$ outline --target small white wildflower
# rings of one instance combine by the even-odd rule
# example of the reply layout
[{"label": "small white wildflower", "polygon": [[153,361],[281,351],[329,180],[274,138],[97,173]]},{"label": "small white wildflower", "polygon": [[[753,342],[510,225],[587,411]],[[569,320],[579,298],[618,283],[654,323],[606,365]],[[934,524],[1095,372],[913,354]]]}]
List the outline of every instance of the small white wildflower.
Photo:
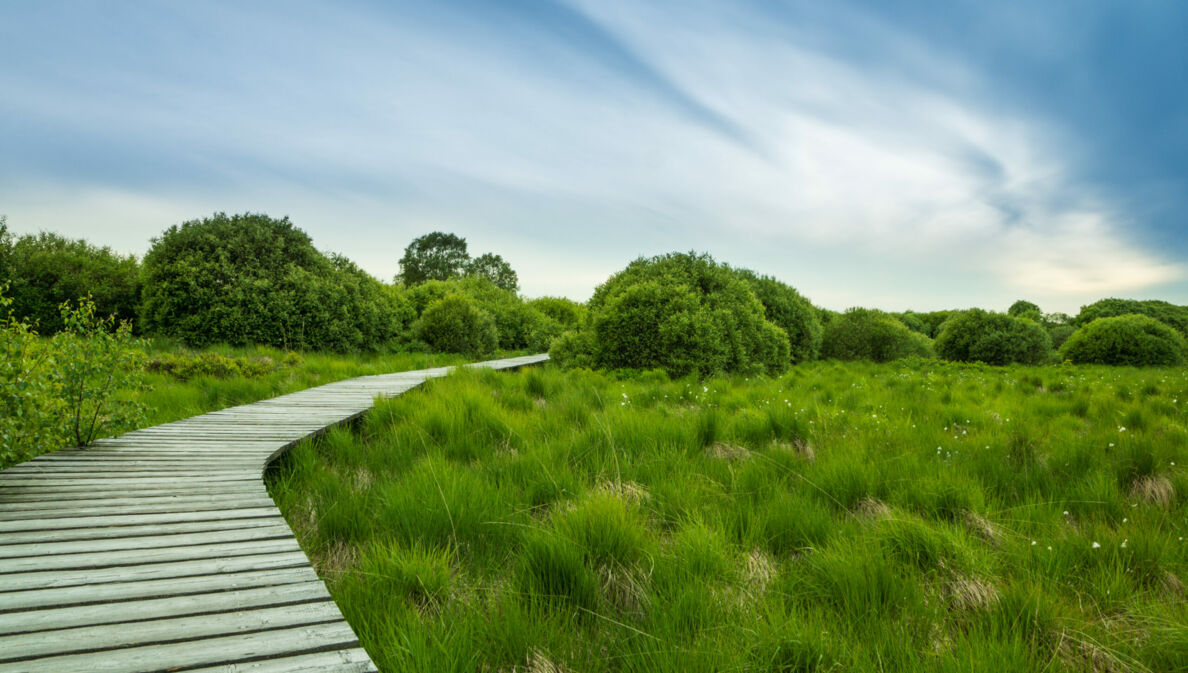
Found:
[{"label": "small white wildflower", "polygon": [[1120,544],[1121,548],[1125,548],[1127,547],[1128,539],[1124,539],[1124,541]]},{"label": "small white wildflower", "polygon": [[1123,426],[1120,426],[1119,428],[1119,432],[1125,432],[1126,430],[1127,429]]},{"label": "small white wildflower", "polygon": [[1123,518],[1122,522],[1125,523],[1129,522],[1128,521],[1128,518]]},{"label": "small white wildflower", "polygon": [[1033,540],[1032,539],[1031,544],[1030,542],[1031,546],[1035,546],[1037,545],[1037,541]]},{"label": "small white wildflower", "polygon": [[1051,551],[1053,549],[1051,545],[1049,545],[1045,548],[1049,551]]},{"label": "small white wildflower", "polygon": [[1094,541],[1091,546],[1094,549],[1100,548],[1101,546],[1098,542]]},{"label": "small white wildflower", "polygon": [[1116,445],[1112,442],[1111,442],[1107,445],[1111,448],[1112,448]]},{"label": "small white wildflower", "polygon": [[1063,511],[1063,515],[1067,516],[1069,515],[1069,511],[1065,510],[1067,511]]}]

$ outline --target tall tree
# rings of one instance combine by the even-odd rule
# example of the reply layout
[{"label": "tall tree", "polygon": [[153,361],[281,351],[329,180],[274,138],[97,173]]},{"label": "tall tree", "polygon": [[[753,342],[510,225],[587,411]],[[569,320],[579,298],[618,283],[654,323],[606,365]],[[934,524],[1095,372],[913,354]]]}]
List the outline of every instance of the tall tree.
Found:
[{"label": "tall tree", "polygon": [[396,278],[409,287],[430,280],[446,280],[461,276],[466,269],[470,260],[465,239],[451,233],[433,232],[414,239],[407,247],[399,263],[401,270]]},{"label": "tall tree", "polygon": [[495,285],[503,289],[515,292],[519,289],[517,274],[512,268],[500,255],[492,253],[486,253],[470,261],[466,267],[466,275],[472,277],[479,277],[488,279]]}]

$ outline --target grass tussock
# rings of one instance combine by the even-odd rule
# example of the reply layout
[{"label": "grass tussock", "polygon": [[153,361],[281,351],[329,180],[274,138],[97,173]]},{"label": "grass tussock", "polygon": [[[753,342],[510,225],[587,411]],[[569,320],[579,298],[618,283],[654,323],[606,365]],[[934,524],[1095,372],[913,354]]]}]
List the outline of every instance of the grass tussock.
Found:
[{"label": "grass tussock", "polygon": [[353,428],[332,431],[289,452],[271,474],[270,490],[381,670],[593,673],[603,671],[1183,671],[1188,657],[1188,610],[1183,578],[1188,577],[1188,517],[1181,495],[1188,487],[1188,371],[1084,367],[1004,368],[925,362],[884,364],[802,364],[778,379],[671,380],[657,373],[616,376],[544,367],[517,373],[464,371],[379,405]]}]

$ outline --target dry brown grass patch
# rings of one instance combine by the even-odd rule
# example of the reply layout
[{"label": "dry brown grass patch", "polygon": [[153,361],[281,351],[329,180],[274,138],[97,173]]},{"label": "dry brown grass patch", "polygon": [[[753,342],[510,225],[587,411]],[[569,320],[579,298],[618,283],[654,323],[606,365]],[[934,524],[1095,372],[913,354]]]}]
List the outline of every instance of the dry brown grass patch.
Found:
[{"label": "dry brown grass patch", "polygon": [[568,669],[550,659],[547,654],[538,649],[534,649],[529,655],[526,667],[524,669],[524,673],[568,673]]},{"label": "dry brown grass patch", "polygon": [[607,494],[620,499],[631,504],[637,504],[649,498],[650,496],[646,489],[636,482],[628,481],[626,482],[605,480],[598,482],[595,488],[596,492]]},{"label": "dry brown grass patch", "polygon": [[947,585],[948,593],[954,607],[962,611],[974,611],[986,609],[994,606],[1000,600],[1000,593],[992,583],[976,577],[957,574],[951,578]]},{"label": "dry brown grass patch", "polygon": [[1162,588],[1165,592],[1182,597],[1186,595],[1186,589],[1185,585],[1181,579],[1173,573],[1169,571],[1165,571],[1160,582]]},{"label": "dry brown grass patch", "polygon": [[1169,510],[1175,503],[1175,489],[1170,480],[1165,475],[1148,475],[1135,480],[1131,487],[1131,496],[1139,500],[1159,506]]},{"label": "dry brown grass patch", "polygon": [[713,458],[725,460],[732,462],[742,461],[750,458],[751,452],[747,449],[741,446],[723,443],[716,443],[707,449],[707,453]]},{"label": "dry brown grass patch", "polygon": [[866,497],[856,503],[853,509],[853,513],[860,518],[870,520],[878,520],[890,518],[890,509],[886,504],[874,498]]},{"label": "dry brown grass patch", "polygon": [[598,571],[603,593],[612,604],[621,611],[637,615],[643,615],[651,605],[648,596],[649,577],[641,568],[634,566],[628,567],[615,564],[599,566]]},{"label": "dry brown grass patch", "polygon": [[962,517],[963,522],[967,529],[986,543],[996,546],[1001,542],[1002,534],[997,526],[977,513],[970,511],[965,511]]},{"label": "dry brown grass patch", "polygon": [[357,564],[358,553],[355,547],[341,542],[335,542],[323,552],[312,555],[311,562],[317,574],[322,577],[336,578],[348,572]]},{"label": "dry brown grass patch", "polygon": [[745,559],[743,571],[743,578],[747,591],[753,596],[761,596],[778,573],[778,569],[771,557],[756,547]]},{"label": "dry brown grass patch", "polygon": [[798,438],[790,442],[785,442],[777,441],[772,443],[772,449],[791,453],[809,462],[815,461],[816,455],[813,446],[806,440]]}]

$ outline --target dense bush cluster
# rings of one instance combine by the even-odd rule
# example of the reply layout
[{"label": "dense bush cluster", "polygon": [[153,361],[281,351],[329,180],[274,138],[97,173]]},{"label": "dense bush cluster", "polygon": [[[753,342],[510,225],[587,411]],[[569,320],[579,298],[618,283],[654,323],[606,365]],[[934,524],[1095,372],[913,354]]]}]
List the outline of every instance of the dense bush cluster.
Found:
[{"label": "dense bush cluster", "polygon": [[143,406],[133,401],[116,397],[142,387],[143,356],[142,343],[133,337],[128,323],[115,324],[114,318],[98,316],[95,303],[86,298],[73,305],[66,302],[58,308],[62,329],[50,339],[39,338],[32,325],[15,317],[11,310],[12,300],[3,295],[4,286],[0,285],[0,465],[0,469],[33,456],[69,444],[86,445],[98,437],[134,428],[143,414]]},{"label": "dense bush cluster", "polygon": [[[623,368],[662,369],[672,376],[696,375],[705,376],[720,372],[755,373],[778,373],[791,363],[789,333],[768,318],[768,310],[757,295],[752,285],[762,283],[769,293],[772,314],[786,317],[797,329],[797,345],[801,348],[813,348],[812,327],[794,323],[794,313],[802,308],[793,289],[784,290],[747,272],[740,272],[705,255],[676,253],[636,260],[596,289],[588,305],[589,316],[577,331],[556,341],[552,354],[563,364],[585,364],[612,369]],[[799,313],[808,321],[812,312]]]},{"label": "dense bush cluster", "polygon": [[145,330],[177,338],[194,347],[223,342],[231,345],[262,344],[288,349],[352,350],[397,339],[412,314],[398,296],[343,257],[324,255],[314,248],[308,236],[284,218],[278,220],[260,214],[218,215],[173,226],[154,241],[143,263],[142,326]]},{"label": "dense bush cluster", "polygon": [[1046,331],[1037,323],[1029,319],[976,309],[972,309],[956,316],[945,322],[935,342],[936,352],[944,359],[966,362],[981,362],[994,365],[1019,364],[1042,364],[1050,358],[1052,350],[1051,339]]},{"label": "dense bush cluster", "polygon": [[1143,366],[1154,365],[1183,365],[1188,355],[1188,343],[1181,334],[1167,324],[1146,315],[1130,314],[1096,319],[1070,336],[1060,349],[1061,357],[1077,364],[1098,364]]},{"label": "dense bush cluster", "polygon": [[1083,307],[1074,320],[1076,326],[1083,327],[1097,319],[1131,314],[1146,315],[1174,328],[1183,336],[1188,337],[1188,306],[1180,306],[1157,300],[1139,300],[1108,298]]},{"label": "dense bush cluster", "polygon": [[135,316],[140,291],[138,262],[134,257],[120,255],[106,247],[96,247],[83,240],[72,240],[49,232],[13,238],[6,230],[4,223],[0,221],[0,283],[7,283],[12,312],[16,316],[33,324],[40,333],[51,334],[64,329],[59,307],[64,302],[73,302],[89,294],[100,315],[114,315],[118,321],[131,321]]},{"label": "dense bush cluster", "polygon": [[767,320],[783,329],[788,336],[790,360],[794,364],[815,360],[819,357],[823,335],[823,328],[816,309],[794,288],[770,276],[760,276],[749,270],[740,270],[737,274],[749,283],[752,290],[763,305]]},{"label": "dense bush cluster", "polygon": [[401,270],[396,279],[409,287],[433,280],[444,281],[466,277],[484,279],[502,289],[515,292],[519,287],[517,274],[499,254],[486,253],[476,258],[470,257],[466,240],[454,234],[441,232],[432,232],[415,239],[407,247],[399,263]]},{"label": "dense bush cluster", "polygon": [[913,331],[892,315],[874,309],[852,308],[832,319],[825,327],[822,357],[829,359],[848,360],[867,360],[882,362],[913,356],[926,357],[933,355],[929,339],[921,334]]}]

